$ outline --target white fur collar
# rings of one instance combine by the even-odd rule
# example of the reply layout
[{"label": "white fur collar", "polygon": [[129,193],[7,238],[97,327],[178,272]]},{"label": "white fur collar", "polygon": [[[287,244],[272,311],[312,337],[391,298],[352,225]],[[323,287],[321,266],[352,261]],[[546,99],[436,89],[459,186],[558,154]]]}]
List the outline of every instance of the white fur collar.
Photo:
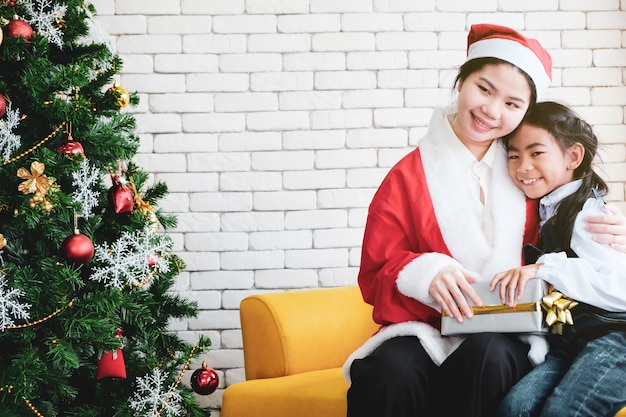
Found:
[{"label": "white fur collar", "polygon": [[461,170],[458,153],[451,151],[450,141],[458,141],[446,116],[455,110],[455,105],[445,109],[435,110],[427,133],[419,142],[425,174],[435,211],[444,240],[453,257],[469,270],[480,274],[477,279],[490,280],[495,273],[520,265],[525,219],[525,198],[522,192],[515,187],[508,174],[506,152],[502,146],[497,146],[492,168],[493,176],[491,187],[495,238],[493,249],[481,231],[481,225],[465,214],[466,207],[471,207],[472,203],[468,189],[464,186],[465,182],[455,180],[469,174]]}]

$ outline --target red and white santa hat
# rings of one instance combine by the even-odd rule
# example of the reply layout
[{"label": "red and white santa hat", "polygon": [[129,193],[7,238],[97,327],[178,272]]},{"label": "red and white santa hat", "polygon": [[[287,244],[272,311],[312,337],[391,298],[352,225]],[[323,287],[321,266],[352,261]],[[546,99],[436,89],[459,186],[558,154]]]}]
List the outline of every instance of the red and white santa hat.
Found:
[{"label": "red and white santa hat", "polygon": [[511,28],[492,24],[473,24],[468,35],[467,60],[488,57],[497,58],[515,65],[527,74],[534,82],[538,99],[545,93],[552,79],[552,58],[536,39],[528,38]]}]

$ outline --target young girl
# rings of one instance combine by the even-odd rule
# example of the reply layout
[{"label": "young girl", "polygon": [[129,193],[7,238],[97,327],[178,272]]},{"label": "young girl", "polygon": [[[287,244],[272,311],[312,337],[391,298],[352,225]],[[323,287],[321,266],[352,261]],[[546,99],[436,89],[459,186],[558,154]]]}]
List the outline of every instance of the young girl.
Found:
[{"label": "young girl", "polygon": [[591,167],[599,143],[590,126],[568,107],[554,102],[543,102],[531,108],[517,130],[503,141],[509,157],[509,175],[528,198],[540,199],[541,248],[545,253],[535,263],[494,275],[491,286],[494,290],[499,282],[502,302],[514,305],[529,279],[540,278],[552,284],[561,292],[582,303],[570,310],[574,317],[574,326],[565,325],[563,336],[554,336],[552,348],[545,361],[522,379],[501,403],[500,416],[613,416],[626,402],[626,316],[626,299],[626,254],[615,251],[606,245],[593,242],[584,228],[583,217],[603,212],[601,195],[607,193],[607,186]]},{"label": "young girl", "polygon": [[[551,57],[540,44],[507,27],[486,24],[472,25],[468,38],[468,58],[459,71],[456,83],[459,98],[451,106],[434,111],[427,134],[419,140],[419,146],[391,169],[371,202],[364,236],[358,281],[365,301],[373,306],[373,318],[382,328],[347,359],[343,373],[351,383],[347,396],[349,417],[390,417],[439,416],[492,417],[498,404],[511,387],[532,368],[528,345],[514,335],[478,334],[465,337],[443,337],[440,332],[441,310],[461,321],[472,314],[464,294],[478,305],[483,304],[470,283],[480,280],[489,281],[495,273],[520,265],[522,243],[536,242],[538,235],[537,207],[534,201],[528,200],[507,175],[506,153],[497,139],[512,132],[520,123],[527,110],[548,87],[551,76]],[[616,212],[599,218],[605,223],[593,225],[597,231],[611,231],[598,237],[620,245],[624,243],[624,218]]]}]

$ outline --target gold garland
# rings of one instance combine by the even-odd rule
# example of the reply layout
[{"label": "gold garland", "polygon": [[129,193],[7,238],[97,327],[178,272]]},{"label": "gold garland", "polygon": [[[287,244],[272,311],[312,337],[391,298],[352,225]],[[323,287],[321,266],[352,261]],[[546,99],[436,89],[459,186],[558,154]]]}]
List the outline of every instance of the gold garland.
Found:
[{"label": "gold garland", "polygon": [[[44,415],[37,410],[34,406],[30,400],[23,396],[22,395],[22,399],[29,409],[38,417],[44,417]],[[14,386],[10,385],[4,387],[0,387],[0,392],[5,391],[5,389],[7,393],[12,394],[12,390],[14,389]]]},{"label": "gold garland", "polygon": [[31,327],[42,323],[52,318],[60,313],[67,308],[72,307],[74,304],[75,299],[73,299],[65,306],[61,307],[54,312],[45,317],[40,319],[33,322],[28,323],[19,325],[8,326],[4,327],[5,331],[7,329],[11,330],[14,329],[21,329]]},{"label": "gold garland", "polygon": [[18,160],[29,154],[37,149],[44,144],[50,139],[56,135],[66,124],[66,122],[63,122],[55,129],[45,138],[35,145],[29,149],[25,151],[19,155],[6,161],[2,164],[3,166],[9,164]]},{"label": "gold garland", "polygon": [[[191,361],[193,358],[195,350],[199,349],[203,350],[203,348],[199,346],[193,346],[191,350],[188,358],[185,363],[175,383],[169,391],[172,395],[177,389],[181,382],[184,375],[188,369]],[[164,403],[165,402],[156,414],[155,417],[159,417],[166,407],[166,405],[172,397],[171,394],[165,399]],[[168,349],[168,354],[177,361],[177,359]]]}]

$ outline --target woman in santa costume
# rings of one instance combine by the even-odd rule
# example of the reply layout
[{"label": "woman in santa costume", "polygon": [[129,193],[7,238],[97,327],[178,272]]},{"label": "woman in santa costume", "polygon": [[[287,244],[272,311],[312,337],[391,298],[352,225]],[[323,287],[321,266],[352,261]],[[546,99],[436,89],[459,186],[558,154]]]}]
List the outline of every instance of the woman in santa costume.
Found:
[{"label": "woman in santa costume", "polygon": [[[480,307],[483,303],[471,285],[477,281],[490,281],[496,273],[520,265],[523,243],[538,243],[538,221],[536,201],[527,199],[508,177],[506,152],[498,139],[516,129],[526,112],[548,88],[551,78],[551,57],[539,43],[507,27],[487,24],[472,25],[468,38],[468,59],[460,69],[455,83],[458,93],[457,101],[448,107],[435,110],[426,135],[420,139],[418,147],[394,166],[382,183],[370,205],[363,243],[358,281],[365,301],[374,306],[373,318],[382,328],[349,358],[344,365],[344,374],[351,384],[348,394],[348,417],[409,417],[439,416],[488,417],[494,415],[500,400],[514,384],[536,364],[542,361],[548,348],[540,336],[521,337],[508,334],[484,333],[461,337],[445,337],[440,334],[441,310],[461,322],[473,316],[465,295]],[[601,216],[591,225],[603,240],[623,251],[626,247],[626,222],[619,211],[611,207],[612,215]]]}]

